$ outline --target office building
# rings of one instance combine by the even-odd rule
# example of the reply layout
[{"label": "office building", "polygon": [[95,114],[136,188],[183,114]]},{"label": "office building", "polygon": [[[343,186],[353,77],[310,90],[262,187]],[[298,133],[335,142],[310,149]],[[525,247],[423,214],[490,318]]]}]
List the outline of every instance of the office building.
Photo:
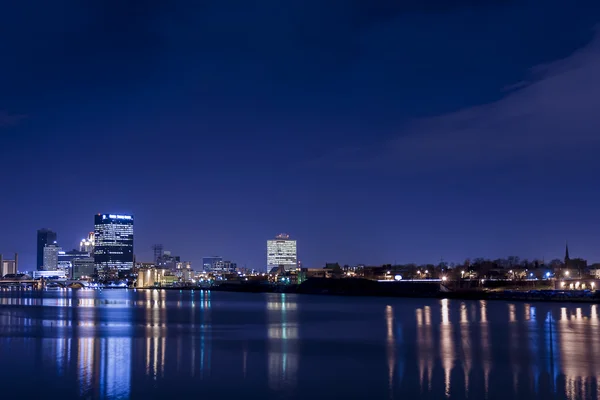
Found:
[{"label": "office building", "polygon": [[223,260],[219,261],[213,266],[213,270],[210,272],[222,274],[231,273],[235,273],[237,268],[237,264],[233,262],[229,261],[221,261]]},{"label": "office building", "polygon": [[37,270],[42,270],[44,263],[44,247],[47,245],[57,245],[57,234],[49,229],[44,229],[37,230],[37,264],[36,266]]},{"label": "office building", "polygon": [[82,239],[80,243],[80,252],[87,252],[85,253],[93,254],[94,248],[94,243],[95,241],[94,236],[94,232],[90,232],[87,237],[87,238]]},{"label": "office building", "polygon": [[216,267],[218,263],[223,261],[223,258],[219,256],[212,256],[210,257],[204,257],[203,260],[203,271],[206,272],[213,272]]},{"label": "office building", "polygon": [[282,267],[287,271],[292,271],[296,270],[298,265],[297,254],[297,245],[296,240],[290,240],[288,234],[279,234],[275,239],[267,241],[267,270],[270,271],[274,268]]},{"label": "office building", "polygon": [[95,273],[95,267],[94,258],[90,256],[86,257],[75,258],[71,260],[72,267],[71,279],[89,279],[93,277]]},{"label": "office building", "polygon": [[90,253],[83,251],[72,250],[67,252],[63,251],[58,251],[58,270],[64,271],[68,277],[72,277],[73,267],[73,261],[77,259],[86,258],[90,258]]},{"label": "office building", "polygon": [[161,255],[157,257],[156,264],[157,268],[166,269],[173,271],[177,270],[176,269],[177,263],[181,262],[180,257],[178,256],[173,256],[170,251],[164,251]]},{"label": "office building", "polygon": [[175,275],[183,282],[190,282],[193,278],[193,271],[191,267],[191,262],[177,262],[175,271]]},{"label": "office building", "polygon": [[8,275],[16,275],[18,271],[18,255],[16,252],[14,255],[14,259],[12,260],[3,258],[2,254],[0,254],[0,278],[5,276]]},{"label": "office building", "polygon": [[105,214],[97,214],[95,218],[94,247],[94,260],[99,279],[102,280],[112,280],[117,279],[119,270],[132,270],[134,261],[134,242],[133,227],[134,221],[133,216],[129,215]]},{"label": "office building", "polygon": [[58,256],[61,249],[60,247],[54,244],[50,244],[45,246],[43,250],[43,260],[42,271],[54,271],[58,270]]}]

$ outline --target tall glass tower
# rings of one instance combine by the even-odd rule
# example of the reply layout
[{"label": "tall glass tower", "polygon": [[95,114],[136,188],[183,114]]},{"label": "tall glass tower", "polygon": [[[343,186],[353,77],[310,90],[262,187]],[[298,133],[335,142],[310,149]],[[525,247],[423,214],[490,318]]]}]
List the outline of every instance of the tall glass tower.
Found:
[{"label": "tall glass tower", "polygon": [[133,250],[133,225],[134,221],[133,216],[129,215],[111,214],[99,214],[95,216],[94,247],[94,262],[98,275],[101,280],[112,280],[118,278],[118,271],[123,270],[129,270],[133,268],[134,255]]}]

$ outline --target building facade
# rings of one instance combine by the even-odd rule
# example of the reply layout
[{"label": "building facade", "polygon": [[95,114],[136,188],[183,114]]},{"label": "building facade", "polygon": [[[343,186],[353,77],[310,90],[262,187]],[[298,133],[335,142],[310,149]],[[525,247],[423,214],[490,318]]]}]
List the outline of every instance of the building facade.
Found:
[{"label": "building facade", "polygon": [[287,271],[292,271],[296,270],[298,266],[297,251],[297,245],[296,240],[290,240],[288,234],[279,234],[275,239],[267,241],[267,271],[270,271],[274,268],[282,267]]},{"label": "building facade", "polygon": [[217,266],[218,263],[223,261],[223,258],[219,256],[212,256],[210,257],[204,257],[203,260],[203,271],[206,272],[213,272]]},{"label": "building facade", "polygon": [[86,258],[90,258],[90,253],[83,251],[72,250],[67,252],[63,251],[58,251],[58,270],[64,271],[68,277],[73,277],[73,261],[77,259]]},{"label": "building facade", "polygon": [[95,239],[94,238],[95,234],[94,232],[90,232],[87,237],[87,238],[82,239],[80,243],[80,249],[78,249],[82,252],[85,252],[93,255]]},{"label": "building facade", "polygon": [[43,262],[42,271],[54,271],[58,270],[58,256],[61,249],[60,247],[54,244],[50,244],[45,246],[43,250]]},{"label": "building facade", "polygon": [[157,268],[168,269],[172,271],[176,271],[177,263],[181,262],[180,256],[176,256],[172,255],[170,251],[164,251],[159,257],[158,255],[156,264]]},{"label": "building facade", "polygon": [[213,269],[211,272],[220,274],[235,273],[237,269],[237,264],[234,262],[220,260],[222,261],[218,261],[213,267]]},{"label": "building facade", "polygon": [[3,258],[2,254],[0,254],[0,278],[1,278],[7,275],[16,275],[18,272],[18,254],[15,252],[13,260]]},{"label": "building facade", "polygon": [[134,221],[133,216],[129,215],[107,214],[97,214],[95,218],[94,245],[94,260],[99,279],[104,280],[115,280],[118,276],[118,272],[122,270],[132,270],[134,261],[134,238],[133,229]]},{"label": "building facade", "polygon": [[71,279],[90,279],[94,276],[95,272],[95,267],[94,258],[90,256],[86,257],[75,258],[71,260],[72,267],[71,271]]},{"label": "building facade", "polygon": [[37,259],[36,270],[43,270],[44,260],[44,249],[46,245],[57,245],[57,233],[45,228],[37,231]]}]

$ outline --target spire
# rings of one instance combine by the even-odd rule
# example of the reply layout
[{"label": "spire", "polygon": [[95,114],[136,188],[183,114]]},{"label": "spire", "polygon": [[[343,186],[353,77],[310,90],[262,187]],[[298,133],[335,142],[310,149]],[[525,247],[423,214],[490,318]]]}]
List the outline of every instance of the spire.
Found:
[{"label": "spire", "polygon": [[569,253],[568,242],[566,243],[565,260],[565,264],[567,264],[570,260]]}]

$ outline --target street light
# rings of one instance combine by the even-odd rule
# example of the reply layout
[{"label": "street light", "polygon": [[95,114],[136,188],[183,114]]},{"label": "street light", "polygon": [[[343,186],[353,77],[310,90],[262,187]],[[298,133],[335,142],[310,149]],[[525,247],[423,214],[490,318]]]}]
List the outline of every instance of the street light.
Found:
[{"label": "street light", "polygon": [[568,270],[564,272],[564,274],[567,278],[569,275],[569,271]]}]

